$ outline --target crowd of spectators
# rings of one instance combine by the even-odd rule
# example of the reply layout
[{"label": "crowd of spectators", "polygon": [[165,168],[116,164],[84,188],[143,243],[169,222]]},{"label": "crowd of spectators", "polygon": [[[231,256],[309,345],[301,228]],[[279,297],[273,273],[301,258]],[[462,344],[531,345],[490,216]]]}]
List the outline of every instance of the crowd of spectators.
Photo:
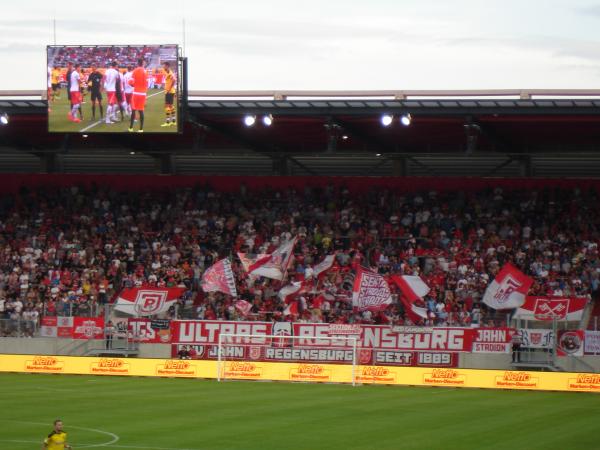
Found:
[{"label": "crowd of spectators", "polygon": [[155,47],[151,47],[145,46],[141,47],[137,46],[132,46],[116,47],[107,46],[103,47],[63,47],[58,49],[49,63],[50,67],[65,67],[69,61],[74,64],[78,63],[87,68],[94,66],[101,68],[108,67],[112,61],[117,61],[120,66],[131,66],[136,67],[138,58],[142,58],[148,62],[151,60],[153,53],[159,50]]},{"label": "crowd of spectators", "polygon": [[[351,302],[353,270],[359,264],[385,274],[420,275],[432,290],[424,300],[430,316],[420,325],[501,325],[503,319],[480,302],[486,287],[507,260],[535,279],[531,294],[594,297],[600,286],[598,192],[549,188],[537,191],[491,189],[472,193],[456,192],[397,192],[380,188],[356,194],[343,187],[271,189],[252,191],[242,185],[237,192],[223,193],[204,185],[193,188],[162,191],[117,192],[107,187],[23,189],[16,195],[0,196],[0,318],[38,321],[41,315],[98,315],[122,288],[136,286],[186,286],[186,293],[171,316],[204,319],[259,320],[299,320],[311,322],[412,324],[397,298],[386,310],[376,313],[354,311]],[[298,314],[286,315],[284,302],[277,296],[282,283],[262,277],[252,281],[245,273],[235,253],[269,253],[292,236],[298,236],[294,259],[286,282],[309,278],[313,267],[327,255],[336,252],[336,265],[324,278],[313,282],[307,292],[300,295]],[[204,270],[220,258],[232,257],[239,297],[253,304],[249,315],[245,316],[235,308],[235,300],[221,293],[204,293],[199,285]]]}]

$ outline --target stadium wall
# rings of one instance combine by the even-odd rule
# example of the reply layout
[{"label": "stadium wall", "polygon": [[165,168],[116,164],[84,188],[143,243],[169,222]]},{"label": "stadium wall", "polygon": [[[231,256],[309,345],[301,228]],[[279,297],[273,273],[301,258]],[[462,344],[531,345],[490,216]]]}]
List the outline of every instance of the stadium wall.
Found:
[{"label": "stadium wall", "polygon": [[117,190],[138,190],[161,191],[167,189],[201,187],[208,185],[219,191],[230,192],[239,190],[241,184],[245,184],[250,189],[285,189],[292,187],[301,190],[308,185],[312,187],[325,187],[330,185],[347,188],[353,192],[364,192],[377,187],[393,188],[409,192],[418,191],[477,191],[489,188],[501,187],[508,189],[540,189],[546,187],[561,188],[600,189],[600,180],[523,178],[441,177],[342,177],[316,176],[312,177],[296,176],[281,177],[273,176],[179,176],[148,175],[84,174],[3,174],[0,178],[0,193],[17,193],[21,188],[54,187],[69,187],[75,185],[88,187],[94,184],[102,187],[107,186]]},{"label": "stadium wall", "polygon": [[[486,370],[408,367],[359,366],[354,370],[357,383],[368,384],[484,388],[489,389],[515,389],[584,392],[600,392],[600,375],[596,374]],[[218,365],[216,361],[127,358],[105,358],[29,355],[0,355],[0,372],[70,374],[113,376],[137,376],[183,378],[217,378]],[[352,383],[353,367],[346,365],[252,362],[228,361],[222,365],[221,377],[228,379]]]},{"label": "stadium wall", "polygon": [[[49,355],[66,354],[82,356],[87,349],[100,349],[104,348],[104,340],[98,340],[84,341],[76,339],[36,338],[31,339],[23,338],[18,338],[4,337],[0,339],[0,354],[17,354],[40,355]],[[139,343],[139,355],[144,358],[171,358],[171,344],[149,344]],[[86,346],[81,346],[86,342],[90,343]]]}]

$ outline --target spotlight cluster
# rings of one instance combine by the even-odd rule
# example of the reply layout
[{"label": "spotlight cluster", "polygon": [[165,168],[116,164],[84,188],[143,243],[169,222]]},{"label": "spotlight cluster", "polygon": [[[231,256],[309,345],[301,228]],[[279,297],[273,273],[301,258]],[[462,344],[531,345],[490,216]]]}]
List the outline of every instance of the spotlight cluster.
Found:
[{"label": "spotlight cluster", "polygon": [[[243,117],[243,122],[246,127],[251,127],[255,125],[256,124],[257,116],[255,115],[247,115]],[[264,126],[269,127],[273,124],[274,119],[272,115],[268,114],[269,115],[264,115],[261,120]]]},{"label": "spotlight cluster", "polygon": [[[387,127],[389,127],[393,122],[394,116],[391,114],[383,114],[380,119],[382,126]],[[410,125],[412,121],[412,117],[410,113],[406,113],[406,114],[401,115],[399,119],[400,123],[404,126],[408,126]]]}]

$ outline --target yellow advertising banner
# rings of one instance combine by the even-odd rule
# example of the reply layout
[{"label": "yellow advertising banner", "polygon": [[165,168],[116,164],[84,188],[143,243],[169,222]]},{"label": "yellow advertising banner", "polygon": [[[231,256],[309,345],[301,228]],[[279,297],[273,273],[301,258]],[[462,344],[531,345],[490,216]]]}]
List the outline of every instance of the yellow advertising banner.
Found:
[{"label": "yellow advertising banner", "polygon": [[550,390],[556,391],[600,392],[600,374],[580,373],[515,371],[381,366],[357,366],[326,364],[253,362],[241,361],[225,361],[219,366],[216,361],[130,358],[82,357],[36,355],[0,355],[0,372],[14,372],[93,375],[110,376],[138,376],[184,378],[217,378],[220,371],[220,379],[351,383],[353,378],[360,384],[379,384],[507,389]]}]

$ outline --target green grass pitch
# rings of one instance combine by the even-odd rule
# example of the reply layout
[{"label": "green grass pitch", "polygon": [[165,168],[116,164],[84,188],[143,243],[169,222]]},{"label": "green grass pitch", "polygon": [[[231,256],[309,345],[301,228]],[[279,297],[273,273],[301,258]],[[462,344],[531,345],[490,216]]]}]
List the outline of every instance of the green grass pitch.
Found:
[{"label": "green grass pitch", "polygon": [[593,394],[438,388],[429,388],[252,382],[219,382],[207,380],[14,374],[0,374],[0,449],[20,450],[41,448],[40,441],[50,432],[53,419],[61,418],[74,448],[181,450],[334,450],[341,449],[372,450],[463,449],[589,450],[600,448],[600,396]]},{"label": "green grass pitch", "polygon": [[[84,118],[80,123],[76,123],[69,121],[67,115],[70,110],[70,105],[66,94],[66,89],[62,89],[60,98],[50,103],[50,111],[48,115],[49,127],[49,131],[53,132],[76,133],[99,133],[128,132],[130,120],[126,115],[124,121],[106,125],[104,120],[100,121],[100,116],[98,107],[96,107],[96,119],[92,121],[92,104],[90,98],[90,94],[86,92],[84,102],[81,106],[83,111]],[[164,91],[155,89],[148,91],[145,111],[144,132],[176,133],[178,126],[161,127],[165,120],[164,105]],[[103,91],[103,107],[105,113],[106,111],[106,93]],[[134,130],[136,133],[139,128],[139,123],[134,123]],[[117,115],[120,121],[120,111]]]}]

